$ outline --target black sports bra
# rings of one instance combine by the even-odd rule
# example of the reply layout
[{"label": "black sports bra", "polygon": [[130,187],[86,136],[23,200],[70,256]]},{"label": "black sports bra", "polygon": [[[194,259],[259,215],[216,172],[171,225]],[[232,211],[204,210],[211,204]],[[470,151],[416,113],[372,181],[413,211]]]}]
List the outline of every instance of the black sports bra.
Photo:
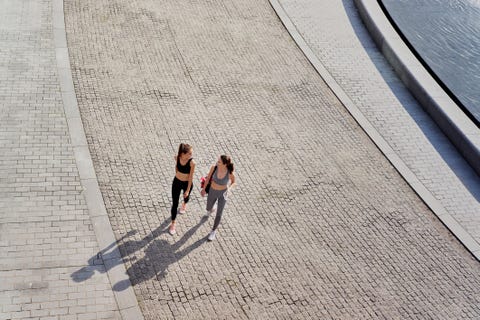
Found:
[{"label": "black sports bra", "polygon": [[191,169],[190,163],[193,158],[190,158],[184,166],[181,165],[179,160],[177,157],[177,162],[176,167],[177,169],[180,173],[189,174]]}]

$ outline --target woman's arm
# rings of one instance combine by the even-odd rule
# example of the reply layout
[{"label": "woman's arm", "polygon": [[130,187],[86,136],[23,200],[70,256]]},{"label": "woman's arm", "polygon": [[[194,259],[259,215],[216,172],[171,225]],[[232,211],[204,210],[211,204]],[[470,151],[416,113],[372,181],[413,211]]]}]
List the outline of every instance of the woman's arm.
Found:
[{"label": "woman's arm", "polygon": [[236,180],[235,175],[232,171],[232,173],[230,173],[230,185],[228,189],[230,190],[231,189],[236,185]]},{"label": "woman's arm", "polygon": [[206,192],[205,193],[205,188],[208,184],[212,176],[215,166],[211,166],[210,170],[206,178],[202,189],[201,190],[201,195],[204,196],[205,196]]},{"label": "woman's arm", "polygon": [[211,167],[207,176],[204,186],[205,187],[207,186],[209,182],[212,177],[215,166],[211,166]]},{"label": "woman's arm", "polygon": [[190,165],[191,166],[189,175],[188,179],[188,183],[187,190],[185,190],[184,197],[185,198],[187,197],[192,187],[194,174],[195,168],[195,164],[194,160],[191,160]]}]

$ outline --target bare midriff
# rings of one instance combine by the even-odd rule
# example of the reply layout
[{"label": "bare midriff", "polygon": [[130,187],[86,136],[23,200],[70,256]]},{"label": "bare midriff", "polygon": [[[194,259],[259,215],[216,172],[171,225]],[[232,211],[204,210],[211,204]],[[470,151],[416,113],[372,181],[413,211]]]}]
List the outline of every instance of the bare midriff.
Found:
[{"label": "bare midriff", "polygon": [[175,176],[176,176],[177,179],[181,181],[188,181],[189,179],[189,174],[182,173],[178,171],[177,171]]},{"label": "bare midriff", "polygon": [[212,180],[211,188],[212,188],[216,190],[224,190],[228,188],[228,186],[226,185],[221,185],[216,183]]}]

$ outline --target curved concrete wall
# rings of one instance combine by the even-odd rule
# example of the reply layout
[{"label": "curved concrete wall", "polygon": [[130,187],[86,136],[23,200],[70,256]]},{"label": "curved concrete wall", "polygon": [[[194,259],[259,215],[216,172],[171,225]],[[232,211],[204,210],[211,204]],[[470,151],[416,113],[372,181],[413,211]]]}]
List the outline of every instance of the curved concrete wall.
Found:
[{"label": "curved concrete wall", "polygon": [[403,41],[390,23],[376,0],[354,0],[363,21],[380,50],[384,55],[406,86],[469,163],[480,176],[480,130],[461,110],[458,106],[443,90],[418,60]]}]

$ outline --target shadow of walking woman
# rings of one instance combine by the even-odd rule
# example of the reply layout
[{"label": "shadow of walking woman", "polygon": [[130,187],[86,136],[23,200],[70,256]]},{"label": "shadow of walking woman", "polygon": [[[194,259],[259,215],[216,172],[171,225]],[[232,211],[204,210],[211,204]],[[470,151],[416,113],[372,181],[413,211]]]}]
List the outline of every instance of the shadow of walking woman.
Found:
[{"label": "shadow of walking woman", "polygon": [[118,240],[110,244],[98,252],[87,261],[87,265],[71,274],[72,280],[76,282],[82,282],[91,278],[96,272],[103,273],[118,265],[131,260],[131,259],[127,257],[140,250],[159,237],[162,233],[166,233],[166,228],[169,223],[169,218],[162,223],[162,224],[149,234],[142,239],[138,240],[126,240],[134,235],[138,232],[134,230],[128,232]]},{"label": "shadow of walking woman", "polygon": [[[145,251],[145,256],[141,259],[134,262],[127,270],[127,271],[130,276],[130,281],[133,286],[153,278],[161,279],[165,277],[169,266],[179,261],[207,241],[207,236],[201,238],[187,247],[181,248],[193,234],[209,219],[204,215],[196,225],[185,233],[180,240],[172,244],[170,244],[166,239],[156,239],[149,244]],[[129,285],[126,280],[117,283],[112,287],[116,291],[121,291],[126,289]]]}]

